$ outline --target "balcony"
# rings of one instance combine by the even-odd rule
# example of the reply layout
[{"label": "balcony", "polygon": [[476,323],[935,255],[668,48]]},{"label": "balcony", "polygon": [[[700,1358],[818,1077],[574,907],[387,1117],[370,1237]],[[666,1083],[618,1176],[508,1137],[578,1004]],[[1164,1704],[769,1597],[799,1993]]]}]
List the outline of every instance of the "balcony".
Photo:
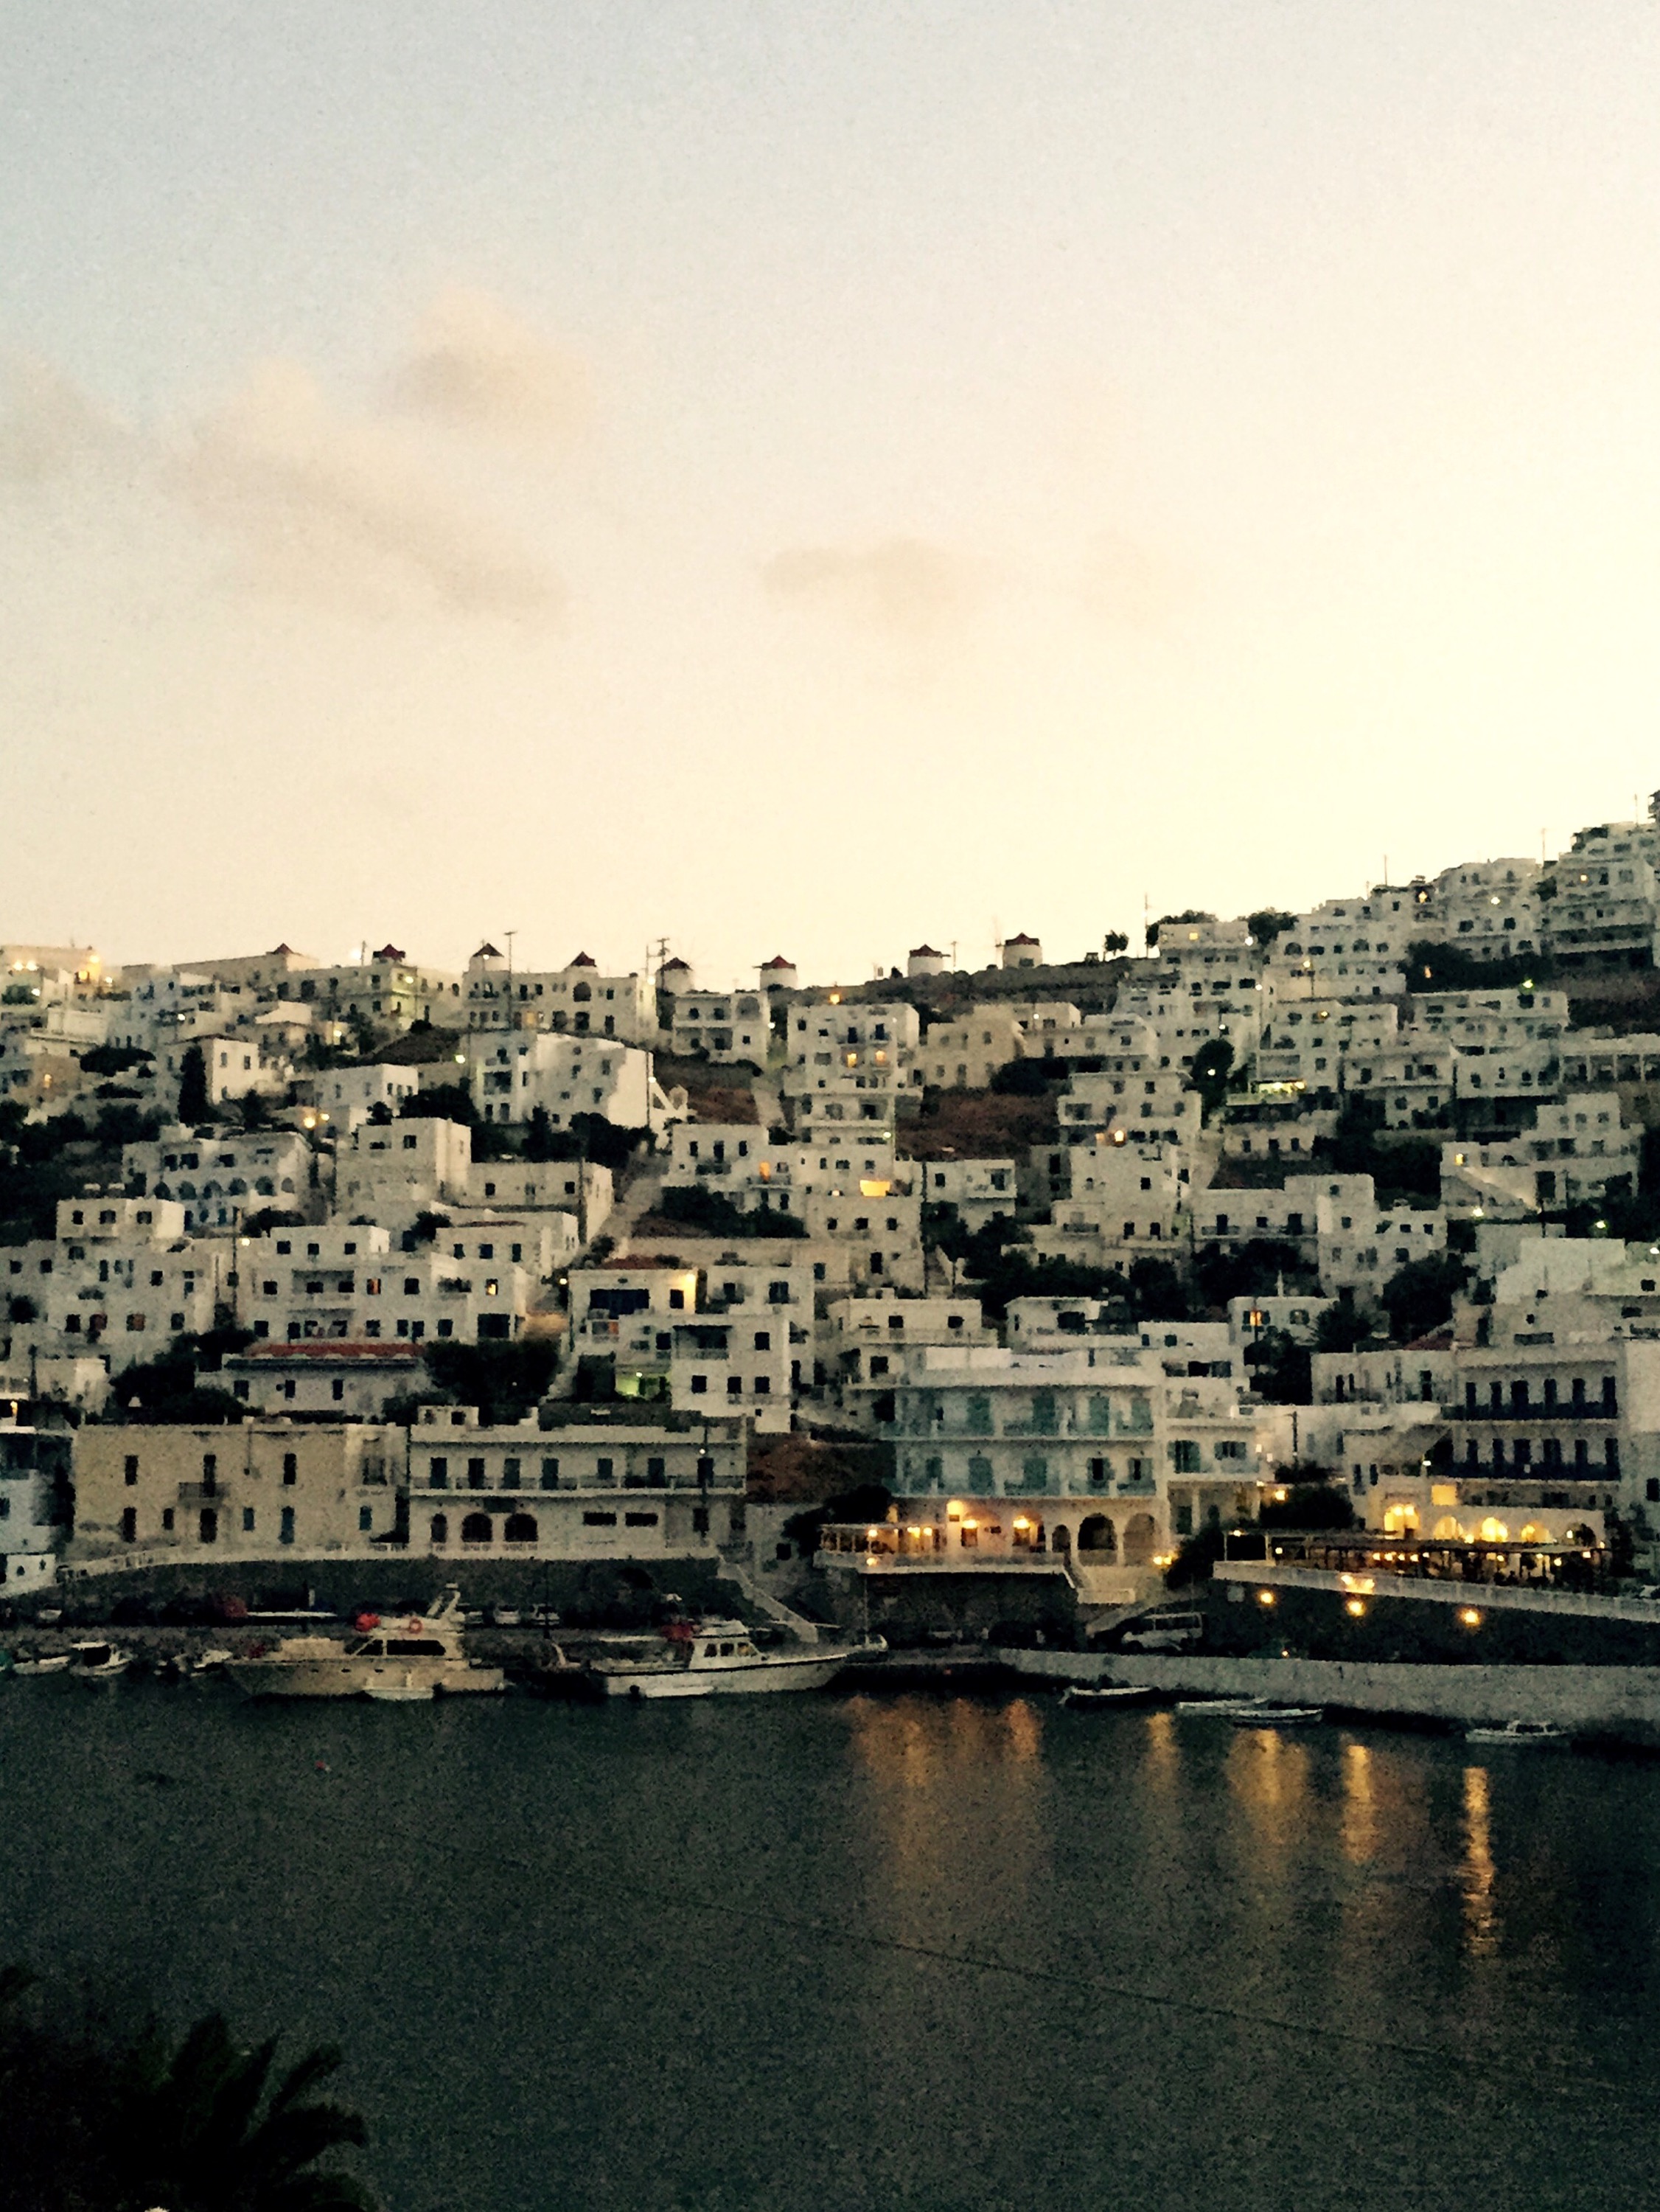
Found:
[{"label": "balcony", "polygon": [[1616,1420],[1621,1417],[1618,1401],[1591,1400],[1483,1407],[1455,1406],[1446,1409],[1446,1418],[1467,1423],[1498,1425],[1529,1424],[1536,1425],[1566,1422]]}]

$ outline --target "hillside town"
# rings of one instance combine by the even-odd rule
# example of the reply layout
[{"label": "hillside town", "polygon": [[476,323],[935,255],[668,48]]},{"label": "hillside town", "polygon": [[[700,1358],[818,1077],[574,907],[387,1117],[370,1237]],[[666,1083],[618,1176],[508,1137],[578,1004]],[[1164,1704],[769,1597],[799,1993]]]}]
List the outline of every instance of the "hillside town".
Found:
[{"label": "hillside town", "polygon": [[740,987],[718,988],[669,951],[625,974],[578,950],[562,967],[527,968],[487,939],[460,972],[430,968],[391,941],[339,967],[291,948],[114,968],[89,946],[0,947],[1,1549],[9,1598],[74,1577],[181,1567],[206,1583],[239,1564],[442,1563],[469,1577],[512,1566],[708,1559],[819,1614],[899,1622],[946,1586],[984,1622],[1057,1596],[1084,1608],[1129,1601],[1186,1555],[1316,1486],[1376,1539],[1588,1557],[1625,1576],[1653,1571],[1660,1504],[1660,793],[1645,819],[1587,826],[1552,860],[1477,860],[1287,912],[1178,913],[1080,952],[1017,933],[976,974],[923,941],[872,979],[819,984],[771,951]]}]

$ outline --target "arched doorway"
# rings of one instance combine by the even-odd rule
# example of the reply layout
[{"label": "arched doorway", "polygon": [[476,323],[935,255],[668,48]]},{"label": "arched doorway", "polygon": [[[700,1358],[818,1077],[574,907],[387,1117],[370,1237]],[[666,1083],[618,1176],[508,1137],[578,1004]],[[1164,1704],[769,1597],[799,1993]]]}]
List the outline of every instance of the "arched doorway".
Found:
[{"label": "arched doorway", "polygon": [[446,1514],[439,1513],[433,1516],[430,1523],[430,1538],[433,1544],[436,1546],[446,1544],[448,1540],[448,1518]]},{"label": "arched doorway", "polygon": [[508,1516],[503,1530],[504,1540],[510,1544],[535,1544],[537,1540],[538,1528],[536,1518],[529,1514],[518,1513]]},{"label": "arched doorway", "polygon": [[488,1514],[476,1512],[467,1515],[462,1522],[461,1537],[463,1543],[488,1545],[492,1540],[491,1519]]},{"label": "arched doorway", "polygon": [[1050,1542],[1051,1552],[1063,1556],[1069,1554],[1071,1547],[1070,1532],[1064,1523],[1056,1525],[1051,1533]]},{"label": "arched doorway", "polygon": [[1151,1516],[1142,1513],[1132,1516],[1126,1526],[1123,1544],[1123,1556],[1125,1565],[1142,1565],[1150,1562],[1157,1548],[1158,1540],[1157,1526]]},{"label": "arched doorway", "polygon": [[1113,1556],[1117,1550],[1117,1536],[1113,1522],[1107,1516],[1100,1514],[1086,1516],[1078,1531],[1078,1552]]}]

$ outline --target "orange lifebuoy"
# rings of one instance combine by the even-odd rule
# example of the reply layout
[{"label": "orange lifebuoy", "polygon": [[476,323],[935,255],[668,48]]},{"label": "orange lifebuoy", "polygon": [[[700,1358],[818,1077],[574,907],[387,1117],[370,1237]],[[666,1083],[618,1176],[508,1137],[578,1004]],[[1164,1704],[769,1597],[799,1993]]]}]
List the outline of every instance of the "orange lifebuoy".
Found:
[{"label": "orange lifebuoy", "polygon": [[421,1619],[412,1617],[405,1621],[403,1625],[405,1632],[411,1635],[421,1635],[424,1630],[424,1623]]}]

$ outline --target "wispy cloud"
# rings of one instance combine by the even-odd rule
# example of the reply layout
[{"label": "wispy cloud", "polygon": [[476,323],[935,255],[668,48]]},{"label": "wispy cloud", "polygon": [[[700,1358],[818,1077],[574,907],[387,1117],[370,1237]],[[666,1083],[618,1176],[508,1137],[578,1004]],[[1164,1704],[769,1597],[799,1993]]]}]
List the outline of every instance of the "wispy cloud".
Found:
[{"label": "wispy cloud", "polygon": [[927,640],[960,624],[980,598],[980,576],[972,563],[944,548],[920,539],[894,537],[865,548],[807,547],[783,550],[762,564],[762,580],[774,596],[821,608],[858,626],[897,639]]},{"label": "wispy cloud", "polygon": [[548,566],[448,483],[400,435],[369,417],[336,410],[303,367],[277,361],[260,366],[224,406],[195,424],[167,471],[167,482],[197,516],[232,544],[251,582],[277,592],[385,611],[423,600],[457,612],[545,619],[557,612],[563,593]]},{"label": "wispy cloud", "polygon": [[555,446],[566,443],[585,428],[592,414],[593,397],[588,367],[579,356],[543,337],[489,295],[452,289],[435,300],[417,331],[414,349],[388,380],[393,404],[454,428],[479,431],[520,443]]},{"label": "wispy cloud", "polygon": [[83,464],[106,457],[127,443],[126,433],[53,363],[27,355],[0,362],[0,486],[19,487],[43,484],[69,475]]}]

